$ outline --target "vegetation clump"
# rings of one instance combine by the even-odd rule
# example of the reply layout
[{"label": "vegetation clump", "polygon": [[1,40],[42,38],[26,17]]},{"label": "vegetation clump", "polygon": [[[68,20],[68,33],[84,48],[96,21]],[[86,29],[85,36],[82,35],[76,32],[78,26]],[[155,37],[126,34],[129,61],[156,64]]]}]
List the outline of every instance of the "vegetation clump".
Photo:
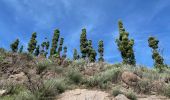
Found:
[{"label": "vegetation clump", "polygon": [[154,37],[149,37],[148,41],[149,45],[149,47],[153,49],[152,51],[153,55],[152,53],[152,59],[154,60],[154,64],[155,68],[159,69],[161,72],[166,66],[164,63],[164,59],[163,58],[159,53],[157,49],[158,49],[158,46],[159,40],[158,40]]},{"label": "vegetation clump", "polygon": [[18,51],[19,39],[16,39],[10,46],[10,47],[12,51],[13,52],[17,52]]},{"label": "vegetation clump", "polygon": [[116,39],[116,41],[118,48],[121,53],[121,56],[123,60],[123,63],[126,64],[135,65],[136,63],[136,61],[133,48],[134,44],[134,40],[132,39],[130,39],[128,38],[129,34],[130,33],[126,32],[124,26],[123,28],[123,24],[122,21],[120,21],[118,22],[119,28],[119,38]]}]

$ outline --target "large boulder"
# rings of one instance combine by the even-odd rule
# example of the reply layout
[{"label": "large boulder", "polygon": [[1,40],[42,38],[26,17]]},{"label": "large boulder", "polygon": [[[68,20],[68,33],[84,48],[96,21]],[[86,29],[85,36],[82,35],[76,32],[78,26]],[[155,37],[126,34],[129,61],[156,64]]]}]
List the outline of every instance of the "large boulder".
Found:
[{"label": "large boulder", "polygon": [[119,95],[115,97],[116,98],[112,100],[129,100],[125,95],[121,94],[119,94]]},{"label": "large boulder", "polygon": [[[111,96],[110,98],[109,95],[110,94],[101,91],[93,90],[80,89],[76,89],[74,90],[68,91],[60,95],[59,98],[55,99],[58,100],[112,100]],[[123,100],[122,98],[121,100]],[[126,100],[125,98],[124,100]]]},{"label": "large boulder", "polygon": [[140,79],[140,77],[133,73],[132,72],[124,71],[121,76],[122,81],[125,83],[129,86],[136,86],[138,82]]}]

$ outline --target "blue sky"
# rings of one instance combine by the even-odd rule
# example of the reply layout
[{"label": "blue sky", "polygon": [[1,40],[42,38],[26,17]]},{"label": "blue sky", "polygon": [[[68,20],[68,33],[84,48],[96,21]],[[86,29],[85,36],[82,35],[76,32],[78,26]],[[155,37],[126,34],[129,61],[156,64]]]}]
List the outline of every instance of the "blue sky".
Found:
[{"label": "blue sky", "polygon": [[167,64],[170,64],[170,45],[169,47],[170,39],[170,1],[168,0],[0,0],[0,46],[9,49],[9,45],[17,38],[21,39],[20,40],[22,45],[26,47],[33,31],[38,33],[38,40],[40,44],[46,36],[50,41],[52,37],[54,29],[59,28],[61,33],[61,37],[65,37],[64,45],[68,46],[68,56],[72,59],[73,49],[75,48],[79,49],[79,40],[82,27],[87,29],[87,38],[93,40],[93,45],[97,51],[97,44],[99,40],[104,40],[105,49],[104,56],[106,61],[112,63],[116,63],[121,61],[121,57],[119,52],[115,43],[115,38],[118,37],[118,27],[117,23],[120,18],[122,20],[126,29],[130,33],[130,37],[135,39],[135,44],[134,48],[137,62],[138,64],[145,65],[150,67],[153,65],[153,61],[151,57],[151,50],[148,46],[147,40],[149,36],[156,36],[160,41],[159,45],[163,53],[162,53],[164,57]]}]

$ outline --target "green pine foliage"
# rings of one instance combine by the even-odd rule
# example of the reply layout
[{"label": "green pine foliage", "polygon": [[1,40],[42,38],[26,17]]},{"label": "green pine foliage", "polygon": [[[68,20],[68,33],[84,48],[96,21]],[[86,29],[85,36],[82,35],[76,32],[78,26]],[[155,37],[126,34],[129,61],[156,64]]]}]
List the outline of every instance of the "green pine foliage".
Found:
[{"label": "green pine foliage", "polygon": [[61,38],[60,41],[58,51],[59,58],[60,56],[60,52],[62,51],[64,40],[64,38]]},{"label": "green pine foliage", "polygon": [[98,60],[101,62],[105,61],[104,60],[103,56],[104,56],[103,52],[104,54],[104,44],[102,40],[100,40],[98,44],[98,51],[100,56]]},{"label": "green pine foliage", "polygon": [[152,54],[153,52],[152,57],[153,61],[154,59],[154,64],[155,68],[158,68],[161,72],[163,69],[166,65],[164,64],[164,60],[162,56],[159,54],[158,50],[158,46],[159,40],[158,40],[154,37],[149,37],[148,41],[150,49],[151,47],[152,49]]},{"label": "green pine foliage", "polygon": [[37,56],[39,55],[40,51],[40,45],[38,45],[35,50],[34,55]]},{"label": "green pine foliage", "polygon": [[44,41],[46,42],[42,42],[41,47],[41,53],[40,54],[46,57],[47,56],[50,43],[49,41]]},{"label": "green pine foliage", "polygon": [[57,28],[54,32],[53,39],[52,38],[52,43],[50,51],[50,56],[52,56],[57,53],[56,48],[57,50],[59,37],[60,36],[60,32]]},{"label": "green pine foliage", "polygon": [[22,45],[19,50],[19,53],[22,53],[23,51],[24,46]]},{"label": "green pine foliage", "polygon": [[67,56],[67,48],[68,47],[64,46],[64,55],[63,53],[62,58],[64,58],[64,60]]},{"label": "green pine foliage", "polygon": [[95,62],[96,60],[97,53],[96,52],[92,46],[92,40],[89,40],[88,43],[88,48],[87,46],[88,50],[87,49],[88,55],[87,53],[88,57],[88,58],[90,62]]},{"label": "green pine foliage", "polygon": [[123,24],[122,21],[120,21],[118,22],[119,30],[119,38],[116,39],[116,41],[118,48],[121,53],[121,56],[123,60],[123,63],[126,64],[135,65],[136,63],[134,52],[133,48],[134,44],[134,40],[132,39],[130,39],[128,38],[129,34],[130,33],[126,32],[124,26],[123,28]]},{"label": "green pine foliage", "polygon": [[13,52],[17,52],[18,51],[19,39],[16,39],[10,46],[10,47],[12,51]]},{"label": "green pine foliage", "polygon": [[33,53],[36,48],[37,43],[36,36],[37,38],[37,33],[35,32],[33,33],[28,45],[28,49],[27,49],[30,54],[34,54]]},{"label": "green pine foliage", "polygon": [[78,60],[78,54],[77,49],[74,49],[73,58],[73,60]]},{"label": "green pine foliage", "polygon": [[82,32],[80,38],[80,48],[83,60],[84,59],[86,58],[88,49],[87,50],[88,42],[86,34],[86,29],[82,29]]}]

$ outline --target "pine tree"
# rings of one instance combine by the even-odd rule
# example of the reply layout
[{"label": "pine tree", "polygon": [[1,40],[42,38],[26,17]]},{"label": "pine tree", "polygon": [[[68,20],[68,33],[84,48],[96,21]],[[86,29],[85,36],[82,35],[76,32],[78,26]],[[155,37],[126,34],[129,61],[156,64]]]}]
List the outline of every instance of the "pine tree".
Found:
[{"label": "pine tree", "polygon": [[22,45],[19,50],[19,53],[22,53],[23,51],[24,46]]},{"label": "pine tree", "polygon": [[134,40],[132,39],[130,39],[128,38],[129,34],[130,33],[126,32],[123,26],[123,25],[122,21],[120,21],[118,22],[119,28],[119,37],[120,38],[116,39],[116,41],[118,48],[121,53],[122,59],[123,59],[123,63],[126,64],[135,65],[136,63],[134,52],[133,48],[134,44]]},{"label": "pine tree", "polygon": [[88,54],[87,55],[90,62],[95,62],[96,60],[97,53],[96,52],[93,48],[92,45],[92,40],[89,40],[88,43],[87,50],[88,48],[87,52]]},{"label": "pine tree", "polygon": [[87,50],[88,43],[86,35],[86,29],[82,29],[82,32],[80,38],[80,49],[82,54],[82,58],[84,58],[85,59],[87,55],[88,50],[87,52],[88,48]]},{"label": "pine tree", "polygon": [[42,42],[41,44],[41,48],[40,53],[42,55],[44,55],[45,51],[44,49],[45,49],[46,42]]},{"label": "pine tree", "polygon": [[40,45],[38,45],[35,50],[34,55],[37,56],[38,56],[40,52],[39,48],[40,50]]},{"label": "pine tree", "polygon": [[73,58],[73,60],[77,60],[78,58],[78,54],[77,49],[74,49]]},{"label": "pine tree", "polygon": [[102,62],[104,61],[103,55],[104,49],[104,45],[102,40],[100,40],[98,44],[98,51],[100,55],[99,59],[98,60]]},{"label": "pine tree", "polygon": [[12,51],[13,52],[17,52],[18,51],[19,39],[16,39],[10,46],[10,47]]},{"label": "pine tree", "polygon": [[32,36],[28,45],[28,49],[27,49],[29,53],[33,54],[34,51],[36,47],[37,41],[36,39],[37,35],[35,31],[32,35]]},{"label": "pine tree", "polygon": [[64,38],[61,38],[60,41],[58,51],[59,58],[60,57],[60,53],[62,50],[63,46]]},{"label": "pine tree", "polygon": [[52,38],[52,43],[50,51],[50,56],[52,56],[57,53],[56,50],[58,45],[59,35],[60,37],[60,32],[57,28],[54,32],[53,39]]},{"label": "pine tree", "polygon": [[154,60],[154,64],[155,68],[158,68],[161,72],[163,69],[166,65],[164,63],[164,59],[163,58],[159,53],[157,49],[158,49],[158,46],[159,40],[158,40],[154,37],[149,37],[148,41],[149,45],[149,47],[153,49],[152,51],[153,55],[152,53],[152,59]]},{"label": "pine tree", "polygon": [[64,46],[64,53],[62,57],[63,58],[65,59],[67,56],[67,48],[68,47]]},{"label": "pine tree", "polygon": [[91,54],[92,48],[93,50],[92,44],[92,40],[88,40],[87,53],[88,60]]},{"label": "pine tree", "polygon": [[49,45],[50,47],[50,43],[51,42],[47,41],[45,47],[45,52],[44,56],[46,57],[48,53]]},{"label": "pine tree", "polygon": [[[44,41],[46,42],[42,42],[41,47],[41,53],[40,54],[46,57],[48,53],[49,45],[50,44],[49,41]],[[45,37],[45,39],[46,39],[46,38]]]}]

